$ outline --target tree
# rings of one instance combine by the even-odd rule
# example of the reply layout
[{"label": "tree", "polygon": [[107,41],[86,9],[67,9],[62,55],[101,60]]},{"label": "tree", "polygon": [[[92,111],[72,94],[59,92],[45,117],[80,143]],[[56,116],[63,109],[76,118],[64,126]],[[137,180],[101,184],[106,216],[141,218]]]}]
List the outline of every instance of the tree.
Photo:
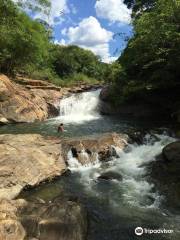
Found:
[{"label": "tree", "polygon": [[41,12],[39,11],[46,13],[44,14],[49,14],[49,13],[51,6],[51,1],[49,0],[16,0],[15,2],[20,8],[28,10],[32,10],[34,12]]},{"label": "tree", "polygon": [[158,0],[156,6],[153,10],[149,12],[145,12],[141,17],[135,20],[134,25],[134,36],[129,42],[127,47],[122,55],[119,59],[120,62],[128,74],[129,79],[134,79],[137,81],[144,81],[153,83],[158,84],[158,80],[160,82],[170,79],[172,81],[178,81],[179,71],[178,64],[180,64],[180,60],[178,54],[180,50],[180,35],[179,31],[180,29],[179,25],[180,19],[180,4],[179,0],[174,1],[170,0]]},{"label": "tree", "polygon": [[48,58],[49,41],[49,37],[46,30],[43,25],[33,20],[20,10],[12,1],[8,0],[0,0],[0,13],[1,11],[0,20],[0,71],[6,73],[12,73],[16,70],[21,68],[28,63],[41,64],[44,60]]},{"label": "tree", "polygon": [[100,78],[102,77],[100,73],[100,67],[101,63],[98,57],[91,52],[91,51],[83,49],[77,46],[71,45],[73,46],[65,46],[55,45],[54,48],[54,63],[53,61],[54,68],[57,74],[61,77],[69,76],[78,73],[82,73],[90,77]]},{"label": "tree", "polygon": [[167,89],[170,87],[174,87],[179,85],[180,71],[179,67],[180,65],[180,59],[179,55],[180,49],[180,0],[157,0],[155,5],[147,11],[142,12],[142,14],[134,19],[133,23],[134,29],[134,35],[129,41],[127,46],[122,54],[119,58],[118,61],[122,68],[119,75],[116,80],[113,87],[114,95],[119,96],[118,98],[122,100],[122,98],[126,99],[138,91],[145,91],[148,89]]},{"label": "tree", "polygon": [[124,0],[124,2],[127,6],[128,8],[132,8],[132,15],[134,18],[141,15],[144,12],[151,10],[155,5],[157,1],[158,0]]}]

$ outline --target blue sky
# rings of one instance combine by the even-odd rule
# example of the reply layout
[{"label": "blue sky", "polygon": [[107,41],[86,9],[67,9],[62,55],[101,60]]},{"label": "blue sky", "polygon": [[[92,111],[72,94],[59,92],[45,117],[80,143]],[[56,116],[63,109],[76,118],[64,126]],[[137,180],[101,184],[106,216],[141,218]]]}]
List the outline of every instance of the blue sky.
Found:
[{"label": "blue sky", "polygon": [[[131,10],[127,9],[126,5],[123,4],[123,0],[51,0],[52,8],[49,17],[45,16],[41,12],[35,16],[42,18],[48,22],[53,27],[55,43],[60,44],[66,45],[71,44],[75,44],[86,49],[92,50],[93,52],[101,57],[102,61],[110,62],[116,59],[120,54],[126,43],[124,40],[125,37],[130,36],[132,31],[130,13],[131,15]],[[122,33],[122,36],[114,35],[117,33]],[[60,12],[63,11],[63,14]]]}]

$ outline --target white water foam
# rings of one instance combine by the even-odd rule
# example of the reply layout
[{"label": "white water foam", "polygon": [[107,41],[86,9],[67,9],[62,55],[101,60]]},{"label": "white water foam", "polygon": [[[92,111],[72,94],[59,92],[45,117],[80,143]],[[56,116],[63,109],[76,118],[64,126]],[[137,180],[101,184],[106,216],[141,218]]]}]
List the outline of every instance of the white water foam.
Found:
[{"label": "white water foam", "polygon": [[153,142],[150,135],[145,135],[145,144],[139,146],[135,145],[130,145],[130,152],[125,152],[121,150],[116,148],[117,153],[119,156],[118,158],[114,159],[113,163],[110,169],[112,171],[119,172],[123,176],[123,180],[120,184],[123,191],[124,200],[129,203],[137,206],[150,207],[158,207],[162,197],[158,195],[158,193],[153,191],[154,185],[148,182],[146,178],[147,169],[146,168],[148,163],[155,161],[155,157],[160,154],[164,146],[171,142],[172,142],[176,139],[163,135],[156,135],[157,141]]},{"label": "white water foam", "polygon": [[77,123],[81,123],[85,121],[88,121],[100,118],[100,114],[98,113],[98,109],[100,89],[95,91],[86,92],[78,94],[74,94],[71,96],[67,98],[62,99],[59,106],[60,110],[60,116],[57,118],[59,119],[64,123],[72,123],[70,122]]},{"label": "white water foam", "polygon": [[[116,172],[122,175],[123,179],[122,181],[115,180],[110,182],[115,185],[114,186],[115,191],[114,192],[116,196],[111,195],[111,201],[114,206],[118,206],[118,202],[117,191],[121,192],[121,196],[123,197],[125,203],[138,207],[154,208],[158,208],[162,197],[153,189],[154,185],[148,182],[146,176],[147,170],[146,166],[149,162],[154,161],[156,156],[161,153],[163,147],[169,143],[174,141],[176,139],[163,135],[156,135],[156,141],[151,141],[151,136],[147,135],[145,139],[145,143],[142,145],[129,145],[129,151],[127,152],[117,148],[115,148],[118,156],[108,163],[110,164],[103,169],[103,164],[98,161],[94,164],[91,163],[87,165],[83,166],[79,163],[77,159],[72,157],[73,156],[69,153],[68,159],[69,169],[72,171],[77,171],[80,173],[79,180],[85,187],[87,191],[91,192],[93,194],[99,195],[99,192],[94,192],[94,188],[93,188],[97,181],[97,178],[103,173],[107,171],[111,171]],[[111,187],[113,188],[113,184]]]},{"label": "white water foam", "polygon": [[[89,170],[93,169],[97,169],[100,168],[101,164],[98,158],[98,153],[96,156],[96,161],[92,162],[90,162],[87,164],[83,165],[79,162],[77,158],[73,157],[71,150],[68,153],[68,162],[67,160],[68,164],[68,169],[70,169],[73,173],[73,171],[78,172],[76,171],[80,172]],[[83,153],[87,155],[87,159],[88,158],[88,154],[85,152]]]}]

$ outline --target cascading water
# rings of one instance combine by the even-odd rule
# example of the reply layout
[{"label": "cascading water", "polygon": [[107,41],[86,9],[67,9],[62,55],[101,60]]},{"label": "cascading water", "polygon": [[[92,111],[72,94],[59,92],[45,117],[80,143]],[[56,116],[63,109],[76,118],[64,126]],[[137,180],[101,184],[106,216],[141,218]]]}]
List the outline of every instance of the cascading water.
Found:
[{"label": "cascading water", "polygon": [[[161,207],[161,203],[164,198],[155,189],[153,184],[148,181],[147,176],[147,165],[152,161],[156,161],[155,157],[160,154],[164,146],[176,140],[166,135],[146,135],[144,139],[144,144],[140,145],[133,144],[129,144],[125,150],[114,148],[116,150],[117,156],[112,158],[109,162],[99,162],[86,166],[82,166],[69,152],[68,159],[69,169],[71,170],[73,181],[79,186],[78,191],[80,190],[88,200],[87,206],[92,213],[92,223],[89,239],[97,240],[101,239],[114,240],[123,240],[138,239],[134,233],[134,229],[139,226],[140,226],[152,229],[173,229],[174,234],[158,235],[158,238],[147,238],[150,237],[146,234],[140,237],[143,240],[151,239],[166,240],[171,240],[169,239],[179,240],[179,233],[176,233],[175,230],[179,228],[180,220],[178,215],[172,215],[166,210]],[[100,176],[107,172],[113,172],[122,176],[122,180],[119,179],[101,180]]]},{"label": "cascading water", "polygon": [[161,153],[163,147],[169,143],[174,141],[174,138],[164,135],[158,135],[153,139],[151,135],[146,135],[144,139],[144,145],[138,145],[128,144],[128,151],[123,151],[120,149],[114,147],[116,151],[118,157],[114,157],[113,159],[107,163],[101,163],[97,161],[95,164],[90,164],[87,166],[82,166],[69,152],[68,159],[69,169],[73,172],[79,172],[80,175],[79,182],[84,185],[86,189],[92,193],[99,194],[95,191],[98,177],[105,172],[109,171],[121,174],[123,178],[123,181],[113,180],[111,187],[112,192],[111,199],[112,205],[117,206],[118,208],[119,199],[129,205],[132,205],[138,207],[150,207],[154,208],[158,207],[161,197],[157,193],[153,191],[153,184],[149,183],[146,178],[146,167],[149,162],[154,161],[156,156]]},{"label": "cascading water", "polygon": [[59,119],[66,123],[74,122],[79,123],[81,123],[85,121],[88,121],[100,118],[100,116],[98,112],[99,96],[100,90],[95,90],[97,91],[84,92],[79,94],[75,94],[67,98],[62,99],[59,106],[60,110],[60,116],[57,118]]}]

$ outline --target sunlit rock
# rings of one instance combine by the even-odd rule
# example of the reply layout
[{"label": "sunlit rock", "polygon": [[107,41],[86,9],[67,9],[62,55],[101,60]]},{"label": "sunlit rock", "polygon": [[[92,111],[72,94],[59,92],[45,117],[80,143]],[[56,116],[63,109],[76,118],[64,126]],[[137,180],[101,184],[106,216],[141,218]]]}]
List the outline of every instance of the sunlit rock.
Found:
[{"label": "sunlit rock", "polygon": [[24,187],[29,186],[35,186],[44,180],[51,179],[62,174],[66,169],[66,165],[61,155],[61,145],[59,140],[55,138],[45,138],[40,135],[36,134],[20,134],[16,135],[6,134],[4,135],[0,135],[0,198],[6,198],[11,199],[17,196]]}]

